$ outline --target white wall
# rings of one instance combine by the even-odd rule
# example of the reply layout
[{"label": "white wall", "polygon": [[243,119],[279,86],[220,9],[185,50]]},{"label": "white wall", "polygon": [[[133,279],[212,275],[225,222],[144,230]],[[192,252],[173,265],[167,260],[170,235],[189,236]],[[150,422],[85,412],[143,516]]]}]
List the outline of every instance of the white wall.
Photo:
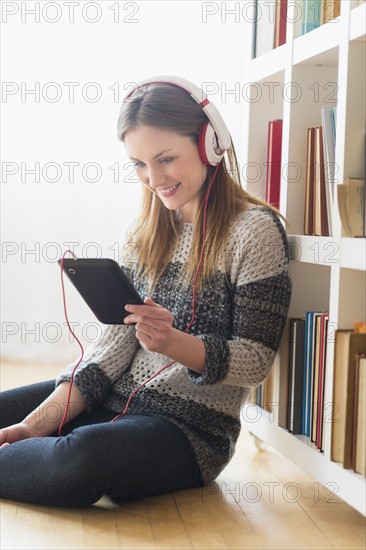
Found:
[{"label": "white wall", "polygon": [[[79,348],[69,333],[64,316],[59,268],[56,261],[67,248],[67,242],[79,243],[73,248],[78,256],[101,256],[115,258],[114,246],[130,218],[136,214],[140,195],[139,183],[127,180],[132,168],[123,169],[127,161],[122,144],[116,137],[116,124],[120,103],[132,83],[157,75],[177,75],[188,79],[205,88],[224,116],[239,154],[245,122],[240,115],[242,99],[238,97],[239,83],[242,78],[243,19],[242,2],[148,1],[136,2],[2,2],[2,204],[1,237],[2,241],[1,356],[9,359],[66,363],[79,357]],[[75,331],[85,347],[98,336],[100,326],[69,281],[65,280],[69,321],[75,323]],[[40,182],[35,182],[35,175],[26,171],[34,168],[39,163]],[[75,168],[75,179],[70,178],[70,162],[80,163]],[[119,180],[115,182],[112,164],[120,168]],[[223,5],[237,12],[226,14]],[[38,97],[28,91],[33,89],[39,90]],[[237,95],[226,93],[236,88]],[[97,91],[101,96],[94,102]]]}]

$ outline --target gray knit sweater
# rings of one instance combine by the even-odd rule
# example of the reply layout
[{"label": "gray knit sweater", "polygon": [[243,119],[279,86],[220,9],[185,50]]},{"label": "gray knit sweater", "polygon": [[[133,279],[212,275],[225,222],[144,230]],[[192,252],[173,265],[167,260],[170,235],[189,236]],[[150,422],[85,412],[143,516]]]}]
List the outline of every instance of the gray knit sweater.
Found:
[{"label": "gray knit sweater", "polygon": [[[265,207],[257,206],[240,214],[232,221],[226,248],[226,274],[220,270],[196,296],[196,318],[189,332],[203,340],[206,348],[206,367],[202,376],[177,362],[138,391],[132,400],[127,414],[155,415],[177,424],[187,436],[195,452],[204,484],[212,482],[232,457],[240,429],[240,408],[248,397],[250,389],[262,382],[270,370],[284,329],[291,295],[291,282],[288,270],[288,245],[285,231],[277,216]],[[84,357],[75,374],[75,383],[86,399],[88,411],[100,404],[115,412],[122,412],[131,392],[162,367],[170,362],[170,358],[156,352],[147,351],[138,343],[133,325],[103,325],[101,338],[87,349]],[[152,299],[174,313],[174,328],[184,331],[190,321],[193,285],[189,287],[175,286],[178,273],[189,255],[194,229],[194,224],[185,222],[171,260],[155,288]],[[120,263],[142,297],[147,297],[147,281],[135,277],[134,268],[128,268],[120,257]],[[56,384],[70,379],[75,361],[58,376]]]}]

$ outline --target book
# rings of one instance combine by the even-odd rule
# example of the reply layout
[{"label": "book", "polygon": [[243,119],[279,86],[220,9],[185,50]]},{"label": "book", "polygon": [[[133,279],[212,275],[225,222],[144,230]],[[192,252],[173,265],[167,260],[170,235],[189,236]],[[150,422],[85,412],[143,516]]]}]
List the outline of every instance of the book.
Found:
[{"label": "book", "polygon": [[273,410],[273,394],[274,372],[274,368],[272,367],[269,372],[263,384],[263,408],[272,414]]},{"label": "book", "polygon": [[254,396],[254,400],[255,404],[267,411],[273,413],[273,386],[274,372],[274,368],[272,367],[264,381],[255,388]]},{"label": "book", "polygon": [[290,347],[290,318],[286,318],[285,326],[281,340],[279,350],[281,359],[279,363],[280,377],[279,392],[278,396],[279,400],[278,421],[279,426],[286,428],[288,427],[288,413],[289,405],[288,407],[289,383],[289,369]]},{"label": "book", "polygon": [[353,327],[354,332],[359,333],[366,333],[366,322],[359,321],[355,321],[357,322],[354,322]]},{"label": "book", "polygon": [[314,352],[313,376],[312,389],[312,407],[311,418],[310,437],[312,442],[316,443],[317,422],[318,414],[318,404],[319,382],[320,349],[321,318],[321,314],[316,314],[314,317],[315,329]]},{"label": "book", "polygon": [[345,182],[337,185],[337,193],[339,214],[341,219],[342,226],[345,236],[356,237],[364,236],[364,199],[365,185],[363,180],[358,178],[348,178]]},{"label": "book", "polygon": [[275,28],[275,41],[274,46],[275,48],[282,45],[286,43],[286,36],[287,14],[287,0],[276,0],[276,5]]},{"label": "book", "polygon": [[303,402],[302,409],[303,407],[302,424],[302,433],[309,437],[311,432],[310,425],[311,427],[312,399],[313,401],[312,387],[314,362],[315,340],[315,328],[314,319],[315,315],[321,315],[321,312],[308,311],[305,315],[304,353],[304,369],[303,392]]},{"label": "book", "polygon": [[315,159],[314,182],[314,198],[313,207],[314,211],[313,215],[314,221],[314,235],[321,236],[328,236],[329,234],[327,211],[325,181],[324,159],[323,150],[323,134],[321,126],[317,126],[315,130]]},{"label": "book", "polygon": [[[328,214],[331,216],[331,196],[327,197],[325,174],[323,134],[322,125],[316,127],[307,129],[307,142],[306,163],[305,186],[304,228],[304,234],[308,235],[329,236]],[[331,192],[327,194],[331,195]]]},{"label": "book", "polygon": [[343,232],[346,237],[353,237],[352,232],[348,217],[347,204],[347,186],[343,184],[337,184],[337,195],[338,209],[341,221]]},{"label": "book", "polygon": [[315,439],[316,445],[319,450],[323,451],[323,440],[324,404],[324,393],[326,369],[326,353],[327,331],[329,316],[328,312],[326,312],[321,314],[320,319],[320,334],[319,357],[318,393],[318,401],[316,425],[316,435]]},{"label": "book", "polygon": [[355,397],[354,418],[354,427],[353,450],[352,456],[353,458],[353,470],[357,473],[359,473],[366,477],[366,353],[355,354],[355,389],[354,393]]},{"label": "book", "polygon": [[256,398],[255,402],[259,407],[263,408],[263,382],[257,386],[256,391]]},{"label": "book", "polygon": [[350,342],[349,359],[348,367],[349,367],[347,386],[346,415],[345,444],[343,456],[343,468],[353,468],[353,449],[354,419],[355,395],[354,391],[355,387],[356,359],[356,355],[360,353],[366,353],[366,334],[358,333],[352,333]]},{"label": "book", "polygon": [[311,127],[307,129],[307,144],[306,167],[305,192],[305,201],[304,224],[304,235],[313,235],[314,228],[313,211],[314,182],[315,158],[315,128]]},{"label": "book", "polygon": [[305,34],[311,31],[320,26],[321,22],[321,0],[304,0],[303,6],[302,23],[302,34]]},{"label": "book", "polygon": [[327,372],[327,344],[328,334],[329,318],[329,314],[326,314],[324,322],[324,344],[323,355],[324,353],[323,362],[323,380],[322,403],[322,413],[320,435],[320,451],[324,453],[324,446],[325,440],[324,436],[325,432],[324,428],[325,418],[324,409],[328,405],[325,401],[325,392]]},{"label": "book", "polygon": [[334,366],[332,405],[332,422],[331,445],[331,461],[343,462],[343,454],[345,433],[346,413],[346,392],[348,368],[349,340],[352,330],[336,330],[335,337]]},{"label": "book", "polygon": [[260,0],[256,0],[254,8],[255,13],[254,18],[253,47],[253,53],[252,57],[255,58],[260,56],[270,51],[274,48],[275,34],[275,16],[273,16],[273,11],[269,2],[264,3]]},{"label": "book", "polygon": [[288,412],[288,431],[294,434],[302,434],[302,405],[303,383],[304,355],[304,341],[305,319],[300,318],[290,319],[290,352],[289,361]]},{"label": "book", "polygon": [[321,22],[322,24],[326,23],[340,15],[340,0],[324,0],[322,1],[322,5]]},{"label": "book", "polygon": [[355,354],[362,353],[366,353],[366,334],[362,333],[357,333],[349,329],[338,329],[335,334],[334,380],[333,383],[333,406],[331,440],[331,460],[342,463],[345,468],[352,468],[352,459],[354,420],[355,392]]},{"label": "book", "polygon": [[364,141],[363,146],[364,150],[363,169],[363,183],[364,181],[363,192],[363,235],[366,236],[366,121],[365,119],[365,124]]},{"label": "book", "polygon": [[266,177],[265,182],[265,198],[267,202],[279,209],[280,201],[281,166],[282,134],[282,119],[268,121],[267,140]]},{"label": "book", "polygon": [[334,147],[336,146],[336,127],[337,113],[337,109],[338,108],[334,107],[332,109],[332,135],[333,139]]},{"label": "book", "polygon": [[335,128],[333,122],[333,117],[336,107],[326,106],[321,106],[321,117],[323,133],[323,151],[325,175],[325,185],[326,203],[328,226],[329,234],[332,235],[332,210],[334,190],[335,171],[336,167],[335,160]]},{"label": "book", "polygon": [[347,178],[348,187],[347,196],[347,201],[346,205],[348,214],[348,219],[350,224],[351,230],[354,236],[363,236],[363,229],[364,223],[363,214],[364,192],[364,183],[362,179],[354,178]]}]

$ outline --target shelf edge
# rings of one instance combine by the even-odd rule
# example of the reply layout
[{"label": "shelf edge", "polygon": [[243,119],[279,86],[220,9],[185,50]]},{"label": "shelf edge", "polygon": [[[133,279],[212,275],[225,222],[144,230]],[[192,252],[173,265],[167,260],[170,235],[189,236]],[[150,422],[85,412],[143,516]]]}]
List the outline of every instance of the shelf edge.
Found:
[{"label": "shelf edge", "polygon": [[252,404],[244,405],[242,413],[242,426],[265,443],[271,446],[299,467],[311,475],[324,485],[328,484],[335,484],[339,490],[335,494],[335,499],[337,496],[364,516],[366,516],[366,479],[362,476],[344,468],[337,463],[326,459],[324,454],[313,448],[313,444],[309,444],[288,432],[287,430],[276,425],[271,421],[272,417],[265,411],[257,407],[259,413],[254,421],[246,420],[246,417],[252,418],[252,414],[246,415],[247,406],[256,407]]}]

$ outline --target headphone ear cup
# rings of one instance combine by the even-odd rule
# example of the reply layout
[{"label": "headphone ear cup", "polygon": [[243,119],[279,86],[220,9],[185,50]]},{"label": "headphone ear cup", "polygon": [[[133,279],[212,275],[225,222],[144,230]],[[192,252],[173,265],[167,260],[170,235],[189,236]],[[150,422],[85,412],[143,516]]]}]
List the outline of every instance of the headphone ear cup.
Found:
[{"label": "headphone ear cup", "polygon": [[209,165],[216,166],[220,162],[224,155],[224,152],[222,152],[218,145],[217,138],[215,131],[210,121],[206,121],[202,126],[199,134],[198,143],[199,153],[201,160],[204,164]]}]

